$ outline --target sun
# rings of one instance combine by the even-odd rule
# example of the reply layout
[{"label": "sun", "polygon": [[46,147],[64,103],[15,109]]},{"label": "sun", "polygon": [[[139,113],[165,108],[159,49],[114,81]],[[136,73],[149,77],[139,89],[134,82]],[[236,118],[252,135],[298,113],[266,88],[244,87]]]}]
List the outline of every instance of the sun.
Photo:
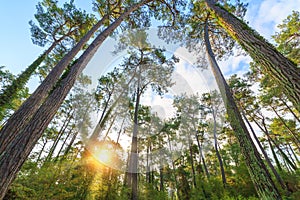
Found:
[{"label": "sun", "polygon": [[111,162],[111,156],[112,158],[110,151],[106,149],[101,149],[97,151],[95,157],[97,160],[105,164],[107,164]]}]

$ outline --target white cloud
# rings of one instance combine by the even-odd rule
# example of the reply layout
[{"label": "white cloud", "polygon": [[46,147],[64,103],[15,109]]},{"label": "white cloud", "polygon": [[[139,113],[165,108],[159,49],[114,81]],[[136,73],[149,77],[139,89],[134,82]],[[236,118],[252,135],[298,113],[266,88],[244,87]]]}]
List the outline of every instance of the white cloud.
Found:
[{"label": "white cloud", "polygon": [[271,35],[274,35],[275,32],[278,31],[277,26],[279,24],[290,14],[292,13],[292,10],[300,10],[300,0],[264,0],[259,4],[251,3],[250,1],[248,11],[246,15],[246,20],[248,20],[250,24],[251,28],[252,27],[269,40],[271,39]]},{"label": "white cloud", "polygon": [[248,63],[251,62],[251,58],[248,56],[232,56],[226,60],[220,61],[218,63],[221,70],[225,77],[229,76],[236,73],[237,74],[241,74],[246,73],[244,72],[248,70]]}]

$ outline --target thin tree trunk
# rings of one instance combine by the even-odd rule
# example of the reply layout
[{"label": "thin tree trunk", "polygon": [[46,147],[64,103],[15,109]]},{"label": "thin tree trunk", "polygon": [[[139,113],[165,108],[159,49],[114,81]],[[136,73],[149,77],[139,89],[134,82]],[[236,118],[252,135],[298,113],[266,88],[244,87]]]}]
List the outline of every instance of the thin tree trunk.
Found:
[{"label": "thin tree trunk", "polygon": [[40,159],[41,161],[41,156],[45,148],[47,143],[48,143],[48,139],[46,138],[45,142],[44,142],[41,150],[40,151],[36,162],[39,163]]},{"label": "thin tree trunk", "polygon": [[246,164],[255,187],[258,194],[262,199],[281,199],[281,196],[278,191],[271,177],[271,176],[261,158],[259,153],[256,148],[252,140],[245,124],[242,118],[234,101],[233,96],[230,91],[230,89],[223,76],[216,61],[210,45],[208,31],[207,22],[205,28],[205,42],[208,59],[214,75],[216,79],[222,97],[229,117],[228,119],[232,128],[233,129],[241,147],[241,151],[244,156]]},{"label": "thin tree trunk", "polygon": [[286,102],[287,101],[285,101],[281,98],[279,98],[280,100],[285,106],[294,117],[300,124],[300,119],[296,114]]},{"label": "thin tree trunk", "polygon": [[160,167],[159,171],[160,181],[160,191],[163,192],[164,190],[164,180],[163,171],[163,167],[161,163],[162,163],[162,160],[160,160]]},{"label": "thin tree trunk", "polygon": [[49,153],[46,158],[45,161],[45,162],[50,161],[57,146],[62,136],[64,135],[65,131],[69,125],[70,121],[71,123],[72,116],[74,112],[74,110],[70,110],[67,115],[67,117],[62,126],[61,127],[61,128],[57,134],[57,135],[52,146],[51,147]]},{"label": "thin tree trunk", "polygon": [[290,161],[288,157],[284,152],[282,149],[274,140],[270,135],[268,130],[267,129],[265,122],[265,121],[264,117],[262,120],[262,124],[264,129],[264,132],[270,140],[275,146],[282,156],[292,168],[296,171],[297,169],[297,167]]},{"label": "thin tree trunk", "polygon": [[212,110],[213,114],[214,126],[213,124],[214,129],[213,127],[214,141],[214,146],[216,153],[219,163],[221,174],[222,177],[223,187],[226,187],[227,182],[226,181],[225,171],[224,168],[222,159],[218,149],[217,133],[216,126],[217,124],[216,119],[216,115],[215,110]]},{"label": "thin tree trunk", "polygon": [[[16,119],[22,123],[16,127],[11,127],[9,131],[13,131],[19,134],[10,140],[6,140],[5,145],[1,141],[0,146],[4,145],[5,146],[0,153],[0,185],[2,186],[0,189],[0,199],[3,198],[10,184],[14,179],[17,173],[33,148],[38,139],[40,138],[43,132],[47,127],[53,117],[70,90],[74,84],[76,79],[80,74],[97,50],[98,48],[103,42],[120,24],[123,20],[140,7],[151,1],[149,0],[146,0],[134,5],[126,10],[119,18],[100,34],[95,39],[92,43],[80,57],[61,82],[52,92],[43,104],[32,117],[29,122],[22,125],[22,132],[19,128],[25,119],[23,115],[24,111],[19,111],[23,119]],[[35,104],[33,105],[28,105],[25,110],[32,106],[36,106]],[[5,125],[14,125],[14,123],[10,122]],[[10,126],[6,126],[5,131]],[[9,137],[9,133],[4,135]],[[3,135],[1,130],[1,139]]]},{"label": "thin tree trunk", "polygon": [[148,137],[147,145],[146,160],[146,182],[150,183],[150,167],[149,160],[150,148],[151,142],[150,144],[150,140]]},{"label": "thin tree trunk", "polygon": [[191,141],[189,137],[190,142],[189,140],[189,146],[190,162],[192,170],[192,174],[193,186],[195,188],[197,187],[196,178],[195,168],[194,166],[193,153],[191,143]]},{"label": "thin tree trunk", "polygon": [[119,141],[123,127],[124,123],[126,118],[124,117],[119,131],[118,133],[118,137],[117,138],[116,143],[119,144]]},{"label": "thin tree trunk", "polygon": [[282,168],[278,158],[276,154],[273,146],[270,139],[267,137],[267,140],[272,153],[274,159],[277,166],[280,172],[281,170],[282,172]]},{"label": "thin tree trunk", "polygon": [[[106,111],[111,97],[109,97],[109,98],[106,105],[96,126],[89,140],[92,141],[96,139],[100,134],[101,129],[103,128],[106,121],[117,104],[119,100],[122,96],[125,90],[122,90],[122,91],[114,102],[110,107],[106,113]],[[134,74],[127,83],[126,86],[129,86],[130,82],[131,83],[135,76],[135,72]],[[105,112],[105,116],[104,114]]]},{"label": "thin tree trunk", "polygon": [[115,115],[107,131],[106,132],[105,137],[104,135],[103,141],[105,141],[108,136],[109,133],[117,117],[117,115]]},{"label": "thin tree trunk", "polygon": [[[266,152],[261,144],[261,143],[257,137],[255,132],[252,126],[249,121],[245,115],[245,113],[242,107],[243,106],[240,106],[241,108],[242,115],[244,119],[248,125],[256,142],[264,156],[267,163],[274,175],[276,179],[282,188],[282,189],[286,190],[287,188],[284,182],[281,177],[277,171],[274,167]],[[281,167],[279,162],[277,165],[277,166],[280,171],[281,171]]]},{"label": "thin tree trunk", "polygon": [[75,132],[70,142],[67,147],[65,153],[64,151],[64,156],[62,157],[66,157],[70,150],[71,150],[72,146],[74,143],[76,138],[79,133],[78,131],[76,132]]},{"label": "thin tree trunk", "polygon": [[140,76],[138,79],[138,84],[136,92],[136,100],[134,114],[134,126],[133,130],[131,146],[130,165],[129,165],[131,180],[131,190],[132,188],[131,195],[131,200],[137,200],[138,198],[138,188],[137,190],[138,184],[138,142],[137,138],[138,132],[138,112],[139,108],[141,91],[140,90]]},{"label": "thin tree trunk", "polygon": [[173,150],[172,149],[170,137],[168,133],[167,134],[169,147],[171,156],[172,166],[172,175],[173,173],[175,183],[175,187],[177,191],[177,195],[178,195],[178,190],[177,190],[178,186],[178,182],[176,172],[175,164],[173,158],[173,152],[172,154]]},{"label": "thin tree trunk", "polygon": [[207,177],[208,180],[210,177],[209,171],[208,171],[205,159],[203,155],[202,146],[199,141],[199,137],[197,133],[196,136],[196,137],[199,150],[200,156],[200,162],[202,161],[205,173]]},{"label": "thin tree trunk", "polygon": [[300,153],[300,145],[299,147],[300,142],[299,138],[295,135],[297,134],[293,132],[295,131],[291,130],[291,129],[286,123],[284,120],[279,114],[275,108],[271,105],[270,106],[274,112],[283,124],[288,130],[293,137],[295,141],[294,140],[296,147],[297,145],[297,147]]},{"label": "thin tree trunk", "polygon": [[296,169],[296,166],[293,165],[286,155],[278,145],[270,136],[269,131],[268,131],[266,126],[264,116],[262,119],[262,124],[261,126],[253,116],[249,115],[253,121],[267,137],[275,146],[279,151],[281,155],[284,159],[285,160],[290,164],[291,164],[294,169]]},{"label": "thin tree trunk", "polygon": [[73,130],[73,126],[69,131],[63,142],[63,143],[60,148],[55,158],[55,160],[56,162],[59,158],[59,156],[63,150],[67,141],[71,135]]},{"label": "thin tree trunk", "polygon": [[290,149],[289,149],[287,144],[285,144],[285,149],[287,153],[289,158],[294,165],[296,166],[297,165],[290,152]]},{"label": "thin tree trunk", "polygon": [[299,160],[293,149],[289,143],[288,144],[289,148],[295,158],[297,162],[298,164],[299,162]]},{"label": "thin tree trunk", "polygon": [[36,70],[38,67],[44,60],[47,56],[61,40],[59,40],[55,42],[41,55],[30,65],[14,80],[13,80],[11,84],[6,87],[5,88],[1,93],[0,96],[0,121],[2,121],[4,117],[2,114],[17,96],[19,91],[24,88],[31,76]]},{"label": "thin tree trunk", "polygon": [[300,68],[297,68],[297,65],[285,57],[275,49],[275,47],[269,43],[261,36],[254,30],[251,29],[247,24],[216,4],[216,0],[205,0],[207,6],[212,12],[217,19],[217,21],[227,32],[230,36],[238,42],[246,52],[248,52],[252,59],[262,67],[264,72],[269,74],[276,80],[279,85],[283,86],[285,93],[296,109],[300,112],[300,105],[299,101],[300,97]]}]

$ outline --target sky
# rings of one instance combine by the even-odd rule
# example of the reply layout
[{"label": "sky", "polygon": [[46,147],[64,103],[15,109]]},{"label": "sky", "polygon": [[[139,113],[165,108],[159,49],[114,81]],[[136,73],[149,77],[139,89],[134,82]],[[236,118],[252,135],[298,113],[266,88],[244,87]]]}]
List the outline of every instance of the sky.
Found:
[{"label": "sky", "polygon": [[[0,25],[1,29],[0,46],[0,66],[5,66],[16,75],[23,70],[35,59],[42,53],[44,49],[32,44],[30,36],[29,23],[28,25],[29,20],[33,19],[36,11],[35,7],[39,0],[26,0],[16,2],[14,1],[8,1],[0,0]],[[270,36],[276,32],[276,25],[281,22],[286,16],[290,14],[292,10],[300,10],[300,0],[243,0],[249,3],[248,10],[246,16],[246,20],[249,21],[250,26],[257,30],[261,34],[269,40]],[[234,72],[238,72],[245,69],[245,65],[240,65],[241,62],[247,63],[251,59],[247,58],[230,58],[229,60],[223,63],[222,70],[225,75]],[[92,0],[75,0],[75,4],[79,7],[88,11],[91,12],[91,4]]]}]

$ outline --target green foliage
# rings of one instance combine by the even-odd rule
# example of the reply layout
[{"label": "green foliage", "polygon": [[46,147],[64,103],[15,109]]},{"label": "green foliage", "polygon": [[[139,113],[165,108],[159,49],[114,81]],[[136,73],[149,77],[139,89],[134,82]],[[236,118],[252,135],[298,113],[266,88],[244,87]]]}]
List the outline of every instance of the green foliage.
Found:
[{"label": "green foliage", "polygon": [[2,84],[0,88],[1,89],[0,94],[0,122],[6,117],[7,117],[10,111],[13,110],[17,109],[21,104],[21,103],[24,99],[24,98],[28,97],[28,88],[24,88],[31,75],[43,59],[44,55],[42,55],[32,64],[23,72],[22,72],[16,79],[15,76],[8,71],[2,71],[3,66],[0,69],[0,79]]},{"label": "green foliage", "polygon": [[38,26],[32,21],[29,22],[31,29],[32,42],[37,45],[42,46],[42,47],[49,43],[59,43],[66,47],[66,44],[71,44],[78,41],[92,26],[95,21],[95,17],[75,7],[74,0],[64,3],[62,8],[58,7],[58,0],[44,0],[36,5],[37,13],[34,15],[38,23]]},{"label": "green foliage", "polygon": [[279,24],[278,27],[281,30],[278,32],[273,36],[272,36],[277,44],[277,49],[298,65],[300,64],[300,15],[299,11],[293,11],[291,15],[290,15],[284,20],[283,20],[282,24]]}]

